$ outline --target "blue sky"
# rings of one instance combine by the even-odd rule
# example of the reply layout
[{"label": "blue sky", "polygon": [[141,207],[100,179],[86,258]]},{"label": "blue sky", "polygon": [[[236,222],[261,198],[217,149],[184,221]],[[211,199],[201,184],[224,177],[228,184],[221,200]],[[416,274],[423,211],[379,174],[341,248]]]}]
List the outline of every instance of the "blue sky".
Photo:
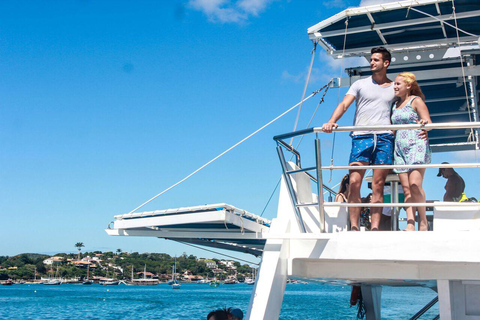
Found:
[{"label": "blue sky", "polygon": [[[257,0],[225,1],[77,1],[0,1],[0,168],[0,255],[13,255],[25,252],[75,252],[74,243],[84,242],[86,250],[116,250],[178,254],[185,252],[207,257],[213,254],[163,240],[107,236],[103,230],[115,215],[128,212],[177,181],[278,115],[300,100],[313,46],[306,33],[307,28],[350,6],[359,6],[359,1],[275,1]],[[261,213],[280,176],[280,169],[272,136],[292,130],[296,114],[295,110],[184,183],[141,209],[149,210],[225,202],[257,214]],[[321,52],[317,54],[308,92],[316,90],[341,71],[338,64]],[[338,100],[339,90],[331,90],[312,124],[319,126],[328,119]],[[444,182],[431,169],[427,173],[427,199],[441,199]],[[349,137],[337,135],[334,164],[347,164]],[[318,102],[317,96],[303,106],[299,129],[306,126]],[[471,153],[434,155],[434,162],[471,160]],[[465,169],[467,195],[478,189],[478,181]],[[323,141],[324,163],[330,163],[331,135]],[[272,219],[277,212],[274,199],[263,215]],[[352,109],[340,122],[350,126],[353,114]],[[335,185],[343,173],[335,173],[329,186]],[[305,152],[311,152],[311,141],[304,141]]]}]

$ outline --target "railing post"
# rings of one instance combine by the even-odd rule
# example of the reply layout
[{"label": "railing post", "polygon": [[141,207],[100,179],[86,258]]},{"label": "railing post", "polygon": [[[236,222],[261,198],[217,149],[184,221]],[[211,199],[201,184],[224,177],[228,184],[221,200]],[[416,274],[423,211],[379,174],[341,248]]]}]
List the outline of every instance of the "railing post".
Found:
[{"label": "railing post", "polygon": [[293,204],[293,207],[295,211],[295,213],[297,217],[297,222],[298,222],[303,233],[306,233],[306,229],[299,209],[297,205],[298,203],[295,191],[293,187],[289,176],[287,173],[288,170],[284,155],[282,150],[280,146],[278,144],[277,146],[277,152],[279,157],[283,172],[283,176],[287,185]]},{"label": "railing post", "polygon": [[[391,225],[392,231],[397,231],[398,229],[399,215],[400,208],[398,207],[393,207],[391,219]],[[398,182],[396,181],[391,181],[391,203],[398,203],[399,201],[398,186]]]},{"label": "railing post", "polygon": [[321,156],[320,140],[318,138],[318,134],[316,134],[315,145],[316,162],[317,180],[318,202],[319,220],[320,230],[321,234],[326,232],[325,227],[325,217],[324,208],[323,189],[323,185]]}]

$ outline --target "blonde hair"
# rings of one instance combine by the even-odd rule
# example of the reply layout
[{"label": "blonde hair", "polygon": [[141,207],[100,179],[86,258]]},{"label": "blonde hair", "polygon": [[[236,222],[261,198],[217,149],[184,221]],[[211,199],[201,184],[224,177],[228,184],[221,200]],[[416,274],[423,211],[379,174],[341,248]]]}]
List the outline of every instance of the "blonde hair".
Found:
[{"label": "blonde hair", "polygon": [[425,97],[416,80],[416,78],[414,74],[410,72],[403,72],[398,75],[398,76],[403,78],[406,84],[411,87],[410,90],[410,95],[413,95],[418,96],[424,101],[425,101]]}]

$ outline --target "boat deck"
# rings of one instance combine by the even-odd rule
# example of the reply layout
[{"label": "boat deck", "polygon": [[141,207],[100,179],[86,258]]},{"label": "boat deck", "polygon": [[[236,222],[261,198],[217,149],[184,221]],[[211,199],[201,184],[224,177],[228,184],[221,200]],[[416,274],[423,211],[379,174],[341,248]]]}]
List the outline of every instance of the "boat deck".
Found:
[{"label": "boat deck", "polygon": [[262,238],[261,234],[269,230],[271,221],[228,204],[221,203],[217,204],[152,211],[146,212],[117,215],[112,227],[107,228],[106,232],[110,235],[125,236],[146,236],[163,238],[183,242],[249,253],[260,256],[266,240]]}]

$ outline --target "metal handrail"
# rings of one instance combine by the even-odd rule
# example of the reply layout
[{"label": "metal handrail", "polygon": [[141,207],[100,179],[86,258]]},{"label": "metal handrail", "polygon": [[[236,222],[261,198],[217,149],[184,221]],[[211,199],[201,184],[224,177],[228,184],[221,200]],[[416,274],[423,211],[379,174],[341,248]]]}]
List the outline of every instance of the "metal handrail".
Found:
[{"label": "metal handrail", "polygon": [[[301,167],[301,157],[299,152],[291,146],[282,140],[276,141],[287,150],[291,152],[296,156],[297,160],[297,166]],[[311,174],[307,171],[311,171],[316,170],[316,167],[307,167],[309,168],[304,168],[297,170],[295,170],[287,171],[286,174],[291,175],[291,174],[304,172],[309,176],[311,180],[317,183],[317,179]],[[323,184],[323,189],[324,189],[328,192],[336,196],[338,193],[327,186]]]},{"label": "metal handrail", "polygon": [[[480,202],[449,202],[427,203],[383,203],[349,203],[341,202],[343,203],[337,202],[339,203],[333,202],[325,203],[324,204],[325,207],[383,207],[441,207],[471,207],[480,206]],[[315,203],[310,205],[316,205]]]},{"label": "metal handrail", "polygon": [[[422,203],[384,203],[386,202],[378,203],[357,203],[335,202],[326,202],[322,205],[325,207],[348,207],[346,208],[355,207],[409,207],[411,206],[416,207],[456,207],[454,206],[463,207],[471,207],[480,206],[480,202],[456,202]],[[313,203],[305,203],[297,204],[296,207],[308,207],[317,206],[319,205],[318,201]]]},{"label": "metal handrail", "polygon": [[279,144],[289,151],[294,154],[296,158],[296,162],[297,166],[301,167],[301,157],[299,152],[292,146],[285,142],[280,140],[281,141],[277,141]]},{"label": "metal handrail", "polygon": [[[279,155],[289,191],[291,195],[296,215],[302,231],[305,232],[305,226],[299,208],[313,206],[318,206],[320,218],[320,228],[321,232],[325,232],[325,219],[323,209],[325,207],[363,207],[367,206],[365,203],[324,203],[321,190],[326,189],[330,192],[336,195],[337,193],[323,184],[322,173],[323,170],[338,170],[383,169],[406,168],[467,168],[480,167],[480,164],[475,163],[445,164],[428,164],[406,165],[372,165],[350,166],[321,166],[320,143],[318,137],[318,133],[323,133],[322,127],[314,127],[306,129],[275,136],[274,139],[277,143],[277,151]],[[282,140],[283,139],[306,135],[307,134],[316,133],[315,145],[316,163],[316,167],[311,167],[288,171],[281,147],[293,152],[297,158],[297,163],[299,163],[300,155],[294,148]],[[480,128],[480,122],[450,122],[452,123],[416,124],[377,126],[350,126],[333,128],[333,132],[364,131],[406,130],[419,129],[425,130],[442,129],[461,129]],[[317,183],[318,191],[318,202],[314,203],[307,203],[299,204],[292,186],[289,176],[295,173],[301,173],[304,172],[313,180]],[[432,205],[436,207],[453,207],[451,206],[466,207],[479,206],[480,203],[465,202],[461,203],[457,202],[445,203],[398,203],[398,199],[393,199],[395,203],[369,203],[368,207],[391,207],[396,209],[399,207],[431,207]],[[316,180],[308,171],[316,170],[317,176]]]},{"label": "metal handrail", "polygon": [[411,168],[475,168],[480,167],[480,163],[449,163],[447,164],[429,164],[395,165],[369,165],[347,166],[322,166],[321,169],[324,170],[345,170],[366,169],[392,169],[399,168],[397,169],[404,168],[406,169]]},{"label": "metal handrail", "polygon": [[[480,122],[451,122],[449,123],[435,123],[423,125],[419,124],[390,125],[382,126],[345,126],[339,127],[332,129],[332,132],[364,131],[374,131],[397,130],[426,129],[424,130],[439,129],[463,129],[480,128]],[[300,136],[312,133],[319,133],[323,132],[322,127],[312,127],[312,128],[301,130],[296,131],[280,135],[274,136],[273,140],[278,141],[284,139],[293,137]]]}]

